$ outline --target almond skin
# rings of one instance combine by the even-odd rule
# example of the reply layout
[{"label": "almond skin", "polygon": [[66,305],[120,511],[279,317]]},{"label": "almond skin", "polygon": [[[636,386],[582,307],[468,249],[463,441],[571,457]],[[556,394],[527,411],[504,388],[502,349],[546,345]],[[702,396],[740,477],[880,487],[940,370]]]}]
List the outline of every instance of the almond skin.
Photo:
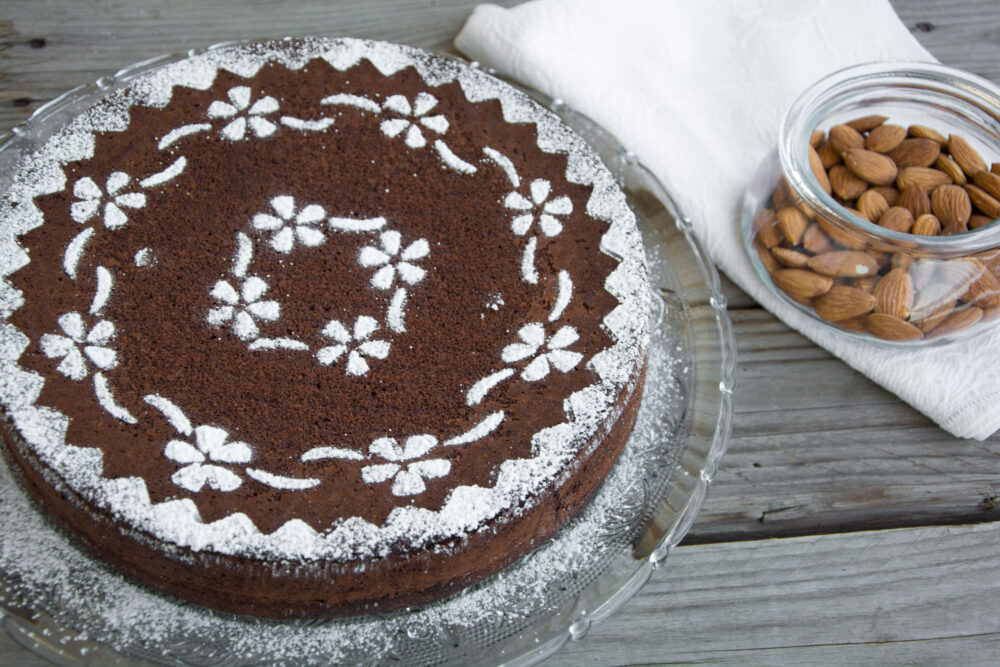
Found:
[{"label": "almond skin", "polygon": [[881,125],[887,121],[888,117],[881,115],[870,115],[861,117],[848,122],[845,124],[860,133],[867,132]]},{"label": "almond skin", "polygon": [[762,264],[769,274],[773,274],[777,271],[781,270],[783,267],[776,259],[769,249],[765,246],[758,239],[754,241],[754,245]]},{"label": "almond skin", "polygon": [[[974,185],[966,184],[964,187],[968,195],[973,206],[988,217],[994,219],[1000,216],[1000,202],[984,190]],[[987,172],[979,172],[981,174]]]},{"label": "almond skin", "polygon": [[889,204],[881,194],[874,190],[868,190],[860,195],[856,203],[857,209],[861,216],[870,222],[877,222],[884,212],[889,209]]},{"label": "almond skin", "polygon": [[827,321],[834,322],[857,317],[871,312],[875,305],[875,297],[865,291],[854,287],[843,285],[836,285],[825,294],[816,297],[813,301],[813,306],[818,315]]},{"label": "almond skin", "polygon": [[900,195],[900,191],[893,185],[887,186],[875,186],[870,189],[881,194],[889,206],[897,205],[896,204]]},{"label": "almond skin", "polygon": [[908,135],[915,138],[923,138],[932,140],[942,146],[944,146],[947,142],[947,138],[939,132],[931,128],[921,125],[914,124],[908,128]]},{"label": "almond skin", "polygon": [[878,220],[878,224],[882,227],[904,233],[908,233],[914,222],[914,217],[909,209],[899,206],[894,206],[887,209]]},{"label": "almond skin", "polygon": [[842,159],[840,153],[830,144],[829,140],[825,140],[815,149],[825,169],[829,169],[836,165],[841,163]]},{"label": "almond skin", "polygon": [[815,149],[810,145],[808,148],[808,157],[811,169],[822,189],[828,194],[832,192],[830,180],[823,166],[822,160]]},{"label": "almond skin", "polygon": [[936,326],[927,334],[927,338],[936,338],[941,336],[953,334],[966,329],[980,321],[984,313],[983,309],[974,306],[970,306],[952,311],[941,323]]},{"label": "almond skin", "polygon": [[771,248],[771,252],[780,264],[786,267],[793,268],[805,268],[808,264],[810,255],[788,248],[778,246]]},{"label": "almond skin", "polygon": [[954,310],[955,301],[950,301],[944,303],[935,311],[920,319],[910,322],[926,333],[932,330],[946,318]]},{"label": "almond skin", "polygon": [[879,268],[877,260],[870,254],[862,251],[852,250],[839,250],[813,256],[808,263],[809,268],[820,274],[838,277],[862,277],[875,274]]},{"label": "almond skin", "polygon": [[884,124],[873,128],[865,140],[865,149],[883,153],[891,151],[903,142],[907,135],[907,129],[900,126],[889,124]]},{"label": "almond skin", "polygon": [[835,249],[831,241],[818,225],[813,224],[808,227],[803,235],[801,243],[804,248],[811,254],[820,254]]},{"label": "almond skin", "polygon": [[803,269],[788,268],[775,271],[772,275],[772,279],[776,285],[794,299],[799,300],[807,300],[826,293],[833,287],[833,281],[831,277],[822,275]]},{"label": "almond skin", "polygon": [[970,218],[968,225],[968,229],[977,229],[992,223],[994,218],[980,214],[974,213]]},{"label": "almond skin", "polygon": [[914,219],[931,212],[930,199],[927,192],[917,187],[912,186],[902,191],[894,206],[902,206],[910,211]]},{"label": "almond skin", "polygon": [[897,146],[888,152],[888,156],[894,161],[899,169],[904,169],[908,167],[928,167],[932,166],[940,153],[940,145],[932,140],[920,138],[911,138],[903,141]]},{"label": "almond skin", "polygon": [[755,216],[753,226],[758,240],[764,244],[767,248],[771,248],[780,244],[782,240],[782,236],[776,225],[776,214],[772,209],[766,208],[762,208]]},{"label": "almond skin", "polygon": [[897,167],[894,161],[885,155],[860,148],[851,148],[844,153],[844,163],[856,176],[874,185],[888,185],[894,182],[897,176]]},{"label": "almond skin", "polygon": [[865,316],[865,326],[868,332],[885,340],[903,342],[919,339],[923,337],[923,332],[915,326],[903,320],[884,313],[875,312]]},{"label": "almond skin", "polygon": [[843,156],[847,151],[853,148],[864,148],[865,144],[865,139],[858,131],[847,125],[838,125],[831,128],[829,132],[829,142],[834,149]]},{"label": "almond skin", "polygon": [[934,163],[934,168],[939,170],[947,174],[955,184],[963,184],[967,182],[966,176],[959,165],[953,159],[946,155],[940,154]]},{"label": "almond skin", "polygon": [[945,230],[958,226],[964,227],[967,223],[972,212],[970,196],[965,189],[957,185],[945,185],[935,188],[931,195],[931,209],[941,222]]},{"label": "almond skin", "polygon": [[974,184],[995,198],[1000,200],[1000,176],[990,171],[981,171],[973,177]]},{"label": "almond skin", "polygon": [[[837,244],[852,249],[861,250],[867,247],[868,243],[866,239],[855,232],[845,229],[833,223],[827,221],[821,218],[817,218],[816,223],[829,238]],[[860,212],[857,213],[860,217]]]},{"label": "almond skin", "polygon": [[1000,282],[995,275],[983,266],[982,274],[970,284],[968,289],[961,298],[962,302],[971,303],[985,309],[989,309],[1000,306]]},{"label": "almond skin", "polygon": [[900,171],[896,183],[897,187],[902,191],[912,186],[918,187],[929,192],[942,185],[952,184],[952,179],[945,173],[936,169],[925,167],[908,167]]},{"label": "almond skin", "polygon": [[910,233],[915,235],[932,236],[940,234],[941,230],[941,224],[935,215],[927,213],[916,218],[913,225],[910,230]]},{"label": "almond skin", "polygon": [[872,293],[876,301],[874,308],[876,312],[887,314],[903,320],[909,318],[913,306],[915,294],[908,270],[904,268],[897,268],[890,271],[883,277],[875,287]]},{"label": "almond skin", "polygon": [[829,178],[833,193],[842,199],[847,200],[851,200],[855,199],[868,189],[868,183],[856,176],[843,165],[838,164],[832,167],[829,171]]},{"label": "almond skin", "polygon": [[785,207],[778,210],[776,215],[777,221],[777,227],[788,243],[794,246],[799,244],[804,233],[809,224],[808,220],[802,212],[794,207]]},{"label": "almond skin", "polygon": [[986,163],[978,153],[962,136],[953,134],[949,136],[947,147],[949,153],[962,169],[968,178],[972,178],[978,173],[987,169]]}]

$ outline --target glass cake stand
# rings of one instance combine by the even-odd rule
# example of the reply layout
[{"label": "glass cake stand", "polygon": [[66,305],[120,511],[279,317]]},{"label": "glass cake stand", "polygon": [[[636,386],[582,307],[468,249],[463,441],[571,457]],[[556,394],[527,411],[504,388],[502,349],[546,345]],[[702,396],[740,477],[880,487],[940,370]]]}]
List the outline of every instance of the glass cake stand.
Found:
[{"label": "glass cake stand", "polygon": [[[505,570],[443,601],[392,613],[318,621],[273,621],[219,613],[164,596],[128,582],[70,542],[38,512],[4,464],[0,469],[0,622],[18,643],[56,664],[173,665],[350,664],[366,665],[533,664],[557,652],[567,641],[584,638],[591,626],[611,615],[636,593],[688,531],[702,505],[730,435],[734,362],[733,333],[716,271],[665,187],[608,133],[581,114],[534,91],[527,91],[587,139],[619,180],[638,219],[646,246],[654,297],[653,338],[644,397],[635,431],[611,474],[585,510],[551,540]],[[19,157],[40,145],[57,128],[95,100],[149,69],[192,54],[187,53],[151,59],[73,90],[37,110],[29,120],[0,138],[0,188],[8,188]]]}]

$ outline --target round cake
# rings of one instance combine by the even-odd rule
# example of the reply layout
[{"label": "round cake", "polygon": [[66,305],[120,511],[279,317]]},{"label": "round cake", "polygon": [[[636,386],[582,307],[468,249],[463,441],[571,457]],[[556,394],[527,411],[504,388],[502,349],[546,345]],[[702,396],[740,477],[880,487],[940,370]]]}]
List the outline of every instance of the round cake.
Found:
[{"label": "round cake", "polygon": [[0,207],[0,381],[5,453],[26,488],[51,518],[108,563],[140,582],[190,601],[233,612],[273,617],[313,617],[385,611],[438,599],[503,568],[554,534],[594,493],[627,440],[639,405],[648,343],[648,288],[641,240],[623,194],[593,152],[550,111],[478,69],[405,46],[349,39],[302,39],[227,46],[151,69],[128,80],[62,127],[22,161]]}]

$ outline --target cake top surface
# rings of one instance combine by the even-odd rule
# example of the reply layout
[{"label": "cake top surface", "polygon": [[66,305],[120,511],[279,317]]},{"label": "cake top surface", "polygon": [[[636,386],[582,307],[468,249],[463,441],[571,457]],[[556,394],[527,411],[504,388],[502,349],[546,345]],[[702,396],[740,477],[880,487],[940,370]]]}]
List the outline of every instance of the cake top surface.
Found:
[{"label": "cake top surface", "polygon": [[634,375],[646,344],[648,297],[641,244],[623,195],[594,154],[552,114],[506,84],[473,68],[407,47],[366,41],[309,39],[225,47],[159,67],[133,78],[72,121],[25,161],[0,210],[0,311],[0,400],[24,441],[67,487],[146,535],[190,548],[229,554],[347,561],[446,542],[530,505],[538,493],[561,481],[580,451],[613,415],[615,400]]}]

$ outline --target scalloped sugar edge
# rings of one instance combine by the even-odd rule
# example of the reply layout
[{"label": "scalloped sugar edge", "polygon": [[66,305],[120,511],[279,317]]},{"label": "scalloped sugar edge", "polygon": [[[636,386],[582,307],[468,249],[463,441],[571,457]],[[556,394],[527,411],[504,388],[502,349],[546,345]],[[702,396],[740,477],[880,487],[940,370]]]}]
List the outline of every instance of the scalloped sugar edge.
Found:
[{"label": "scalloped sugar edge", "polygon": [[220,68],[249,79],[269,60],[297,70],[313,57],[321,57],[338,70],[350,69],[364,57],[386,76],[412,65],[430,87],[457,80],[470,103],[498,99],[507,122],[536,124],[539,148],[549,153],[567,153],[567,180],[594,188],[586,209],[588,214],[611,224],[601,240],[601,250],[621,263],[606,279],[605,287],[620,303],[602,323],[615,343],[587,363],[600,380],[570,396],[563,402],[568,421],[536,433],[532,440],[532,458],[509,460],[501,464],[495,487],[463,486],[454,488],[439,512],[404,506],[393,510],[382,527],[356,517],[343,520],[327,532],[319,532],[295,518],[271,534],[262,534],[248,516],[238,512],[206,525],[190,498],[152,504],[142,478],[104,479],[102,451],[65,443],[67,418],[53,409],[34,405],[45,380],[16,363],[30,340],[5,320],[23,303],[22,295],[4,279],[0,287],[0,402],[30,450],[63,479],[48,480],[55,486],[67,485],[138,532],[190,550],[253,557],[344,561],[388,555],[394,543],[417,549],[474,531],[512,508],[531,505],[531,497],[553,481],[610,415],[613,405],[648,346],[649,297],[644,253],[634,217],[612,176],[589,147],[554,115],[514,88],[478,70],[411,47],[354,39],[308,39],[223,47],[143,73],[80,114],[19,165],[18,174],[9,194],[1,200],[7,211],[0,225],[0,276],[6,277],[30,262],[15,239],[44,222],[32,199],[65,188],[62,163],[93,157],[94,133],[126,130],[130,121],[129,107],[134,104],[163,108],[171,98],[174,85],[204,90],[212,84]]}]

